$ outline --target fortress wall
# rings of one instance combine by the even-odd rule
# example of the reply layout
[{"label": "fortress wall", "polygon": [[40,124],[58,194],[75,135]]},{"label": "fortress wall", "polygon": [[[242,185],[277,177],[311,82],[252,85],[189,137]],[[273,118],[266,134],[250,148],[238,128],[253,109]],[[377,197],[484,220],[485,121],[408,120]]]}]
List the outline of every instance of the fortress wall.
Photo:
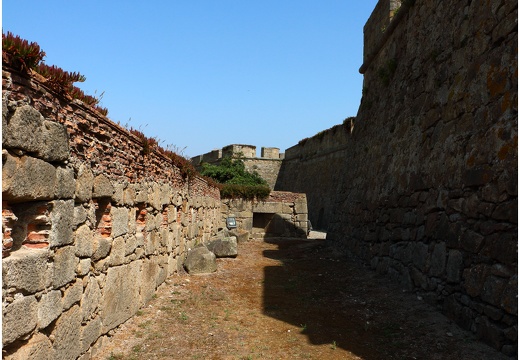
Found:
[{"label": "fortress wall", "polygon": [[256,172],[267,182],[269,187],[273,190],[276,183],[283,158],[283,154],[279,154],[279,149],[271,147],[270,148],[264,147],[261,148],[261,157],[256,157],[256,146],[251,145],[231,144],[219,150],[214,150],[206,154],[195,156],[191,160],[195,167],[200,171],[202,170],[201,163],[208,163],[217,166],[224,157],[232,157],[240,155],[244,163],[245,169],[249,172]]},{"label": "fortress wall", "polygon": [[89,358],[111,330],[127,320],[152,297],[157,287],[181,267],[188,248],[207,239],[223,226],[219,191],[200,178],[187,180],[168,158],[158,152],[144,153],[141,141],[121,127],[76,101],[72,101],[48,90],[39,77],[27,78],[3,68],[2,146],[3,318],[3,359],[62,359]]},{"label": "fortress wall", "polygon": [[267,182],[269,187],[273,189],[275,185],[282,162],[282,160],[278,159],[251,158],[250,158],[244,159],[244,164],[247,171],[252,172],[256,172]]},{"label": "fortress wall", "polygon": [[330,242],[362,259],[374,269],[400,282],[405,289],[416,293],[492,346],[509,355],[516,353],[517,339],[517,119],[517,3],[508,1],[432,1],[407,1],[384,29],[388,32],[376,46],[371,33],[383,31],[377,22],[365,28],[365,37],[373,51],[365,55],[363,96],[352,132],[347,124],[339,126],[341,138],[329,131],[287,150],[276,189],[307,193],[309,216],[315,227],[321,215]]}]

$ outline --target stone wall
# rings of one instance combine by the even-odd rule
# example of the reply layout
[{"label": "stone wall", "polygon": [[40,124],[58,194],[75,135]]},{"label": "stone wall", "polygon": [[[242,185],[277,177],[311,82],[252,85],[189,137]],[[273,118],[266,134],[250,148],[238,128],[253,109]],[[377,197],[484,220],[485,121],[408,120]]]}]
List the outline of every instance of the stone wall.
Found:
[{"label": "stone wall", "polygon": [[240,231],[248,231],[250,239],[262,239],[272,237],[277,237],[306,238],[308,231],[308,215],[306,194],[272,191],[268,198],[264,201],[252,201],[240,199],[222,199],[222,213],[223,219],[229,216],[235,216],[237,223],[237,229]]},{"label": "stone wall", "polygon": [[515,355],[517,347],[517,100],[517,3],[509,1],[404,1],[391,20],[380,10],[390,11],[389,0],[381,0],[365,29],[365,40],[371,50],[365,52],[363,97],[355,121],[331,129],[288,150],[275,189],[307,193],[309,216],[315,227],[326,227],[331,242],[362,259],[374,269],[400,282],[404,289],[415,292],[492,346],[509,355]]},{"label": "stone wall", "polygon": [[261,147],[261,157],[256,157],[256,146],[250,145],[244,145],[232,144],[234,145],[229,145],[219,150],[214,150],[208,153],[201,155],[192,158],[192,163],[201,171],[201,164],[205,162],[214,165],[219,164],[223,157],[233,157],[241,154],[246,170],[250,172],[257,172],[268,184],[271,189],[274,189],[282,162],[284,154],[279,152],[279,148],[269,147]]},{"label": "stone wall", "polygon": [[110,331],[128,319],[151,298],[158,286],[181,267],[188,248],[207,240],[222,226],[219,191],[200,178],[186,179],[168,158],[157,152],[145,154],[141,141],[124,129],[80,103],[51,92],[40,77],[28,78],[4,68],[3,73],[2,145],[3,319],[3,359],[89,359]]}]

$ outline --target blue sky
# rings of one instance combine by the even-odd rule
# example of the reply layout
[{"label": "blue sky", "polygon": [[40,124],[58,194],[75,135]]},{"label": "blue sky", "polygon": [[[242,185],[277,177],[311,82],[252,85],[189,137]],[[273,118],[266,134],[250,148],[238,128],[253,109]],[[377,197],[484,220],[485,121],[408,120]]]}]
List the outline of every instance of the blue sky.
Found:
[{"label": "blue sky", "polygon": [[115,122],[140,129],[149,137],[158,137],[163,147],[171,145],[185,156],[191,157],[231,144],[255,145],[259,156],[261,147],[278,147],[283,152],[303,139],[342,122],[346,117],[356,115],[361,97],[362,77],[358,70],[362,63],[363,27],[378,0],[349,1],[345,0],[191,0],[149,1],[93,0],[89,1],[51,0],[2,0],[2,28],[30,41],[36,41],[46,53],[45,63],[85,74],[87,81],[77,85],[90,95],[104,93],[101,105],[109,109],[108,117]]}]

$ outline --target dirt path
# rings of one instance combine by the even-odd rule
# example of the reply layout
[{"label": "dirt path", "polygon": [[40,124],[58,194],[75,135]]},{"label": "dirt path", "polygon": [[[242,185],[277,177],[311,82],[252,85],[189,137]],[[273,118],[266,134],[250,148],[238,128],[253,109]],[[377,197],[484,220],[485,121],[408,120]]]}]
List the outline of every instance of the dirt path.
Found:
[{"label": "dirt path", "polygon": [[133,318],[119,328],[95,354],[94,359],[295,359],[472,359],[506,359],[501,354],[474,339],[473,335],[460,329],[414,295],[406,292],[382,277],[325,247],[324,240],[274,240],[269,242],[254,241],[239,244],[239,257],[232,259],[218,259],[218,271],[210,275],[192,276],[185,274],[172,276],[157,292],[157,296]]}]

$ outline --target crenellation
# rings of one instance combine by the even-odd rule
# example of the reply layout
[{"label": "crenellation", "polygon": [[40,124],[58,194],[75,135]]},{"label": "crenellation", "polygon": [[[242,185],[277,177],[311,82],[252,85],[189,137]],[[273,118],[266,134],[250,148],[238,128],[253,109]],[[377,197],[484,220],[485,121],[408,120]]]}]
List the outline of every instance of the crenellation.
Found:
[{"label": "crenellation", "polygon": [[281,165],[281,163],[284,158],[284,153],[279,153],[279,148],[271,147],[261,147],[261,157],[256,157],[256,146],[250,145],[245,145],[231,144],[219,150],[213,150],[212,152],[194,157],[191,160],[195,167],[200,170],[203,163],[217,164],[225,157],[241,157],[244,163],[246,170],[250,172],[256,172],[265,180],[266,180],[270,188],[273,189],[275,185]]}]

